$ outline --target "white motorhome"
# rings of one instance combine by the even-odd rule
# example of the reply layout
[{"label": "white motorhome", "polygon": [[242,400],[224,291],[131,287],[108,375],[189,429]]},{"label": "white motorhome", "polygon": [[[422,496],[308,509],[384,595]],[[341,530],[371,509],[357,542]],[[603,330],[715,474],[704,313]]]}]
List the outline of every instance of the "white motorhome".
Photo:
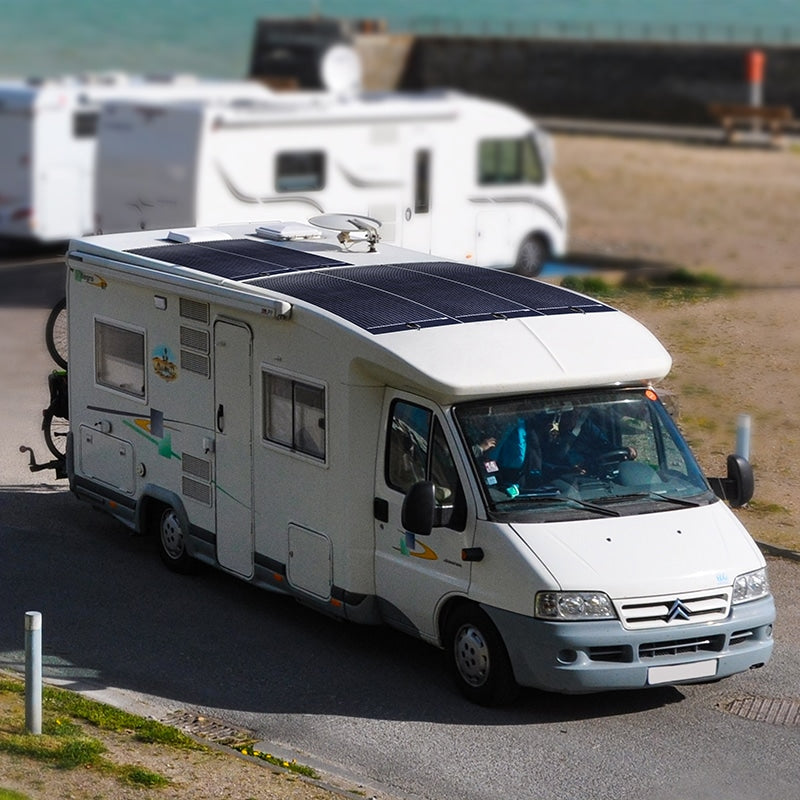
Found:
[{"label": "white motorhome", "polygon": [[114,98],[198,98],[228,92],[249,97],[268,95],[268,89],[255,82],[204,81],[190,75],[136,76],[123,73],[98,73],[45,79],[10,79],[0,82],[0,236],[46,243],[62,241],[96,231],[93,196],[97,120],[103,103]]},{"label": "white motorhome", "polygon": [[509,106],[456,93],[431,91],[422,93],[342,94],[334,92],[285,92],[256,103],[117,103],[106,106],[100,121],[96,189],[100,233],[273,219],[305,219],[312,215],[346,208],[382,222],[383,241],[485,266],[513,267],[527,275],[537,274],[548,257],[564,255],[567,237],[567,210],[552,171],[552,142],[530,119]]},{"label": "white motorhome", "polygon": [[307,225],[227,226],[108,235],[72,241],[68,250],[69,436],[66,465],[72,492],[139,532],[153,532],[165,563],[178,572],[204,561],[263,588],[289,594],[331,615],[363,623],[386,623],[446,649],[460,690],[477,703],[505,702],[519,685],[570,693],[710,681],[763,665],[770,659],[775,611],[761,551],[719,495],[738,505],[753,495],[748,462],[730,455],[727,478],[706,479],[653,386],[671,368],[670,356],[652,334],[632,318],[596,300],[542,282],[359,239],[362,219],[333,235]]}]

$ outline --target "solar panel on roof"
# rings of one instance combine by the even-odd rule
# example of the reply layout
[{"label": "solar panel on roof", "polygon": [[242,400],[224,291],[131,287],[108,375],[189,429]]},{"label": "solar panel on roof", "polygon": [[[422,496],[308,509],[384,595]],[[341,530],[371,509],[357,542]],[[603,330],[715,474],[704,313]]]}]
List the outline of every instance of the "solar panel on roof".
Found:
[{"label": "solar panel on roof", "polygon": [[243,280],[285,272],[341,265],[345,263],[316,254],[251,239],[225,239],[216,241],[160,245],[130,250],[133,254],[185,267],[216,276],[237,280]]},{"label": "solar panel on roof", "polygon": [[608,306],[557,287],[502,271],[449,262],[420,262],[383,265],[355,266],[311,252],[250,239],[222,240],[160,245],[129,250],[134,254],[233,280],[242,281],[312,304],[375,334],[424,327],[447,325],[501,318],[610,311]]},{"label": "solar panel on roof", "polygon": [[606,305],[563,289],[504,272],[449,262],[416,263],[352,267],[311,272],[278,274],[250,282],[255,285],[304,301],[330,312],[372,333],[377,334],[413,328],[446,325],[500,318],[537,316],[614,310]]}]

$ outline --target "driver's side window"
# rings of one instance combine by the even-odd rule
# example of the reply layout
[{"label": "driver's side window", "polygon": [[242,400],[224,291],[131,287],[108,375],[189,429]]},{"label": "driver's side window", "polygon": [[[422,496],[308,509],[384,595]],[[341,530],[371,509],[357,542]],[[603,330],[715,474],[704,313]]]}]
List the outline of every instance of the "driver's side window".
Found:
[{"label": "driver's side window", "polygon": [[386,481],[390,487],[404,494],[417,482],[427,480],[434,482],[437,505],[444,509],[453,509],[445,526],[463,531],[466,519],[466,504],[451,451],[441,425],[429,409],[406,401],[398,400],[393,403],[389,424],[386,458]]}]

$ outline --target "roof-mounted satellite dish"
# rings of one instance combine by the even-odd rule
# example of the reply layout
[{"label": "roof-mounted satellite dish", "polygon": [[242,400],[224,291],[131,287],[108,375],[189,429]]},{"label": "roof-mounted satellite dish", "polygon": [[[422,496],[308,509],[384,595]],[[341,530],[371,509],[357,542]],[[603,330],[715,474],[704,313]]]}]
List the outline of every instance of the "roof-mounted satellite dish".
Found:
[{"label": "roof-mounted satellite dish", "polygon": [[369,252],[376,252],[376,245],[380,239],[378,230],[382,224],[379,220],[361,215],[334,213],[313,216],[307,221],[316,227],[332,230],[339,231],[337,238],[340,243],[346,247],[358,242],[367,242],[369,246]]},{"label": "roof-mounted satellite dish", "polygon": [[320,65],[320,76],[322,84],[327,90],[339,94],[349,94],[358,92],[361,88],[362,82],[362,68],[360,58],[354,48],[343,44],[336,44],[326,50],[322,57]]}]

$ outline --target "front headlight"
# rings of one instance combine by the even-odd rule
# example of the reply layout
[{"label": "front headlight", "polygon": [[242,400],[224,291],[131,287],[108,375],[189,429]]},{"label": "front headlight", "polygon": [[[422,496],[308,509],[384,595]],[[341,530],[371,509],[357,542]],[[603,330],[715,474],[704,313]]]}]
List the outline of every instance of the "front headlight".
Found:
[{"label": "front headlight", "polygon": [[770,589],[767,577],[766,568],[761,569],[738,576],[733,583],[733,588],[732,603],[736,604],[749,601],[763,597],[769,594]]},{"label": "front headlight", "polygon": [[535,613],[536,617],[549,620],[570,621],[580,621],[617,618],[611,600],[604,592],[562,592],[548,591],[537,593],[535,600]]}]

